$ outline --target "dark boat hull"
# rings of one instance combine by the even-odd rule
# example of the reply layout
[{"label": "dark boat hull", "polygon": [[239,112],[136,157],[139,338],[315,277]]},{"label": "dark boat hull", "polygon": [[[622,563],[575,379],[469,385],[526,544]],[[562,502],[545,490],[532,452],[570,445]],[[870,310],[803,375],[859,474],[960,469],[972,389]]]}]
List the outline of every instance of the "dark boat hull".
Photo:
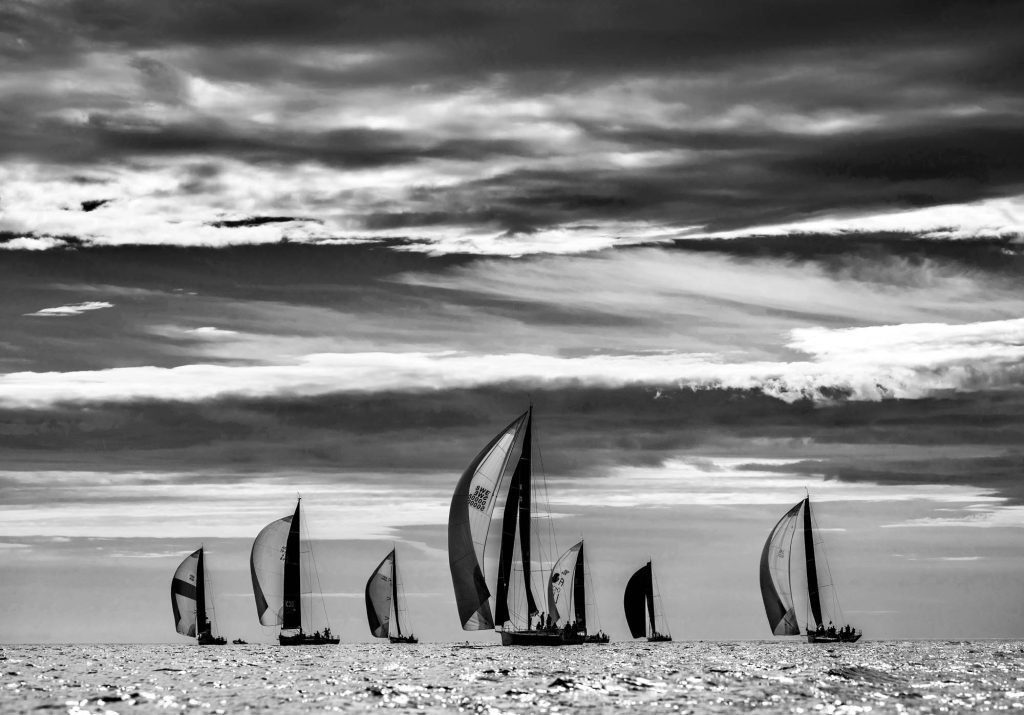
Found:
[{"label": "dark boat hull", "polygon": [[577,633],[555,630],[557,631],[499,631],[503,646],[558,646],[582,644],[585,637]]},{"label": "dark boat hull", "polygon": [[244,645],[248,642],[244,640],[239,638],[240,639],[235,639],[231,642],[236,645]]},{"label": "dark boat hull", "polygon": [[389,636],[390,643],[395,644],[414,644],[418,643],[418,639],[412,635],[404,636],[400,635],[398,636]]},{"label": "dark boat hull", "polygon": [[279,644],[283,646],[316,645],[337,645],[340,641],[340,637],[329,637],[319,636],[302,633],[292,635],[279,634]]},{"label": "dark boat hull", "polygon": [[226,639],[222,637],[214,636],[208,633],[201,633],[197,638],[197,643],[200,645],[222,645],[226,644]]},{"label": "dark boat hull", "polygon": [[657,642],[672,642],[672,636],[663,634],[657,633],[647,638],[648,642],[656,643]]},{"label": "dark boat hull", "polygon": [[819,643],[823,644],[842,643],[853,643],[858,641],[861,637],[863,633],[857,633],[850,635],[838,635],[819,634],[812,632],[808,632],[807,637],[808,643]]},{"label": "dark boat hull", "polygon": [[589,644],[605,644],[609,643],[610,639],[607,634],[592,634],[584,637],[584,643]]}]

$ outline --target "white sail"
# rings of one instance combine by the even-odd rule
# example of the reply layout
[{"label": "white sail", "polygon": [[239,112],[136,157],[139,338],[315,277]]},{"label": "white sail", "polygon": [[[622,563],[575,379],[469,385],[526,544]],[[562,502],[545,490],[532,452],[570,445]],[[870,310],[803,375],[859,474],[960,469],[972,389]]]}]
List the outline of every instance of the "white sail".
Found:
[{"label": "white sail", "polygon": [[548,613],[560,628],[566,621],[570,619],[574,595],[574,581],[577,570],[577,561],[583,544],[582,540],[565,552],[556,562],[552,569],[548,587]]},{"label": "white sail", "polygon": [[493,616],[488,599],[491,594],[485,579],[484,555],[489,528],[498,493],[519,460],[522,449],[524,428],[529,416],[528,412],[520,416],[494,438],[469,465],[460,479],[452,499],[449,517],[449,559],[460,617],[464,630],[480,630],[494,627]]},{"label": "white sail", "polygon": [[391,614],[393,604],[394,582],[394,550],[385,557],[372,574],[366,585],[365,594],[368,621],[372,635],[381,638],[385,638],[389,636]]},{"label": "white sail", "polygon": [[284,573],[286,545],[292,519],[291,515],[270,523],[260,532],[253,543],[250,559],[251,574],[258,615],[261,624],[267,626],[282,625],[284,598]]},{"label": "white sail", "polygon": [[768,537],[762,552],[760,568],[760,580],[762,595],[770,626],[775,635],[798,635],[800,631],[795,612],[790,567],[794,537],[798,524],[801,502],[789,510],[778,522]]},{"label": "white sail", "polygon": [[191,554],[182,561],[173,576],[171,589],[172,607],[177,632],[183,635],[193,637],[197,636],[197,590],[200,585],[198,581],[201,549]]}]

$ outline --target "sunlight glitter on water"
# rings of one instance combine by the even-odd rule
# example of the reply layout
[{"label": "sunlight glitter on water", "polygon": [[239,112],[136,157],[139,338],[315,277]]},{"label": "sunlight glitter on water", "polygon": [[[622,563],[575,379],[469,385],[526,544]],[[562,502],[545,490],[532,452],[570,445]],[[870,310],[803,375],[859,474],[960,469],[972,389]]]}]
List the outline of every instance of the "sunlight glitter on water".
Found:
[{"label": "sunlight glitter on water", "polygon": [[188,645],[125,645],[7,646],[0,658],[0,711],[7,713],[285,712],[362,712],[385,709],[425,712],[475,712],[479,713],[663,711],[667,712],[922,713],[975,711],[1024,711],[1024,643],[1007,641],[949,642],[870,642],[830,647],[793,642],[683,642],[666,644],[628,643],[543,649],[429,643],[412,646],[361,644],[296,649],[262,645],[207,647]]}]

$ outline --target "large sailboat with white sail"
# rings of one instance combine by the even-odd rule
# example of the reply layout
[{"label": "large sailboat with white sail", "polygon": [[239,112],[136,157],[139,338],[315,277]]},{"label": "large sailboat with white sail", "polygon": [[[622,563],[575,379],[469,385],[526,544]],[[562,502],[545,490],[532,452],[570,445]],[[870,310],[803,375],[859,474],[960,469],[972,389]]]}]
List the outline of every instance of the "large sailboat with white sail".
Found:
[{"label": "large sailboat with white sail", "polygon": [[[372,635],[379,638],[388,638],[391,643],[413,644],[419,642],[409,629],[408,609],[404,607],[404,594],[399,577],[396,550],[392,549],[371,574],[365,589],[365,598],[368,623]],[[403,633],[403,621],[407,631]]]},{"label": "large sailboat with white sail", "polygon": [[624,609],[628,627],[633,638],[646,637],[649,642],[667,642],[672,640],[663,611],[660,595],[653,573],[652,561],[651,560],[632,575],[627,583],[624,593]]},{"label": "large sailboat with white sail", "polygon": [[[497,630],[503,645],[536,645],[553,646],[582,643],[583,637],[569,628],[554,628],[549,614],[545,619],[539,611],[532,584],[533,479],[532,464],[532,406],[497,434],[472,460],[457,483],[450,505],[448,543],[449,561],[460,621],[464,630]],[[504,499],[497,572],[492,579],[485,566],[485,552],[495,506]],[[490,605],[494,595],[494,610]]]},{"label": "large sailboat with white sail", "polygon": [[[838,626],[832,621],[840,622],[841,612],[822,543],[816,532],[809,495],[786,512],[771,531],[762,551],[759,569],[760,586],[766,613],[773,634],[779,636],[800,635],[801,631],[796,610],[793,582],[795,577],[798,585],[795,592],[806,593],[806,637],[812,643],[856,642],[863,635],[850,626]],[[803,536],[799,539],[795,538],[798,532]]]},{"label": "large sailboat with white sail", "polygon": [[204,559],[204,552],[202,546],[183,560],[174,573],[171,585],[171,599],[172,611],[177,632],[185,636],[194,637],[199,645],[225,645],[225,638],[215,635],[213,622],[211,616],[214,610],[212,600],[208,595]]},{"label": "large sailboat with white sail", "polygon": [[[314,645],[337,644],[340,638],[332,636],[329,625],[310,634],[303,623],[311,629],[313,612],[311,601],[311,576],[315,576],[315,564],[309,549],[302,551],[301,526],[301,499],[299,499],[293,514],[274,521],[261,530],[253,543],[250,559],[251,575],[258,616],[263,626],[280,626],[279,641],[280,645]],[[303,605],[303,596],[307,596],[307,603]]]}]

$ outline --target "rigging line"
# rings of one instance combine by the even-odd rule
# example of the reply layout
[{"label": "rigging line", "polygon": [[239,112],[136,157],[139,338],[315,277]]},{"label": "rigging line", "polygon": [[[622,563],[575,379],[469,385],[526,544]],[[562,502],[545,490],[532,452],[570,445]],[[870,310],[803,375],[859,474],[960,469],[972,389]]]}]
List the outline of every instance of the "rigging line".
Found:
[{"label": "rigging line", "polygon": [[[302,520],[302,525],[306,532],[306,541],[314,576],[316,580],[317,589],[320,594],[321,608],[323,612],[326,626],[330,628],[330,623],[323,596],[323,590],[319,578],[318,570],[316,566],[316,560],[313,551],[312,541],[308,527],[308,518]],[[312,615],[311,613],[310,624],[312,630]],[[312,594],[310,594],[310,600],[312,603]]]},{"label": "rigging line", "polygon": [[841,621],[845,620],[838,598],[838,591],[835,586],[828,558],[828,554],[823,537],[814,512],[812,512],[812,524],[819,535],[819,540],[821,557],[825,564],[825,568],[828,576],[828,583],[826,587],[831,589],[831,593],[834,609],[834,615],[837,621]]},{"label": "rigging line", "polygon": [[[543,488],[544,500],[548,530],[548,534],[551,541],[551,546],[554,550],[554,554],[551,559],[553,561],[562,552],[558,549],[558,545],[550,510],[550,500],[548,492],[548,487],[540,442],[539,432],[535,427],[533,430],[533,441],[535,445],[540,470],[541,482]],[[533,487],[536,493],[536,480],[533,480],[534,484]]]}]

